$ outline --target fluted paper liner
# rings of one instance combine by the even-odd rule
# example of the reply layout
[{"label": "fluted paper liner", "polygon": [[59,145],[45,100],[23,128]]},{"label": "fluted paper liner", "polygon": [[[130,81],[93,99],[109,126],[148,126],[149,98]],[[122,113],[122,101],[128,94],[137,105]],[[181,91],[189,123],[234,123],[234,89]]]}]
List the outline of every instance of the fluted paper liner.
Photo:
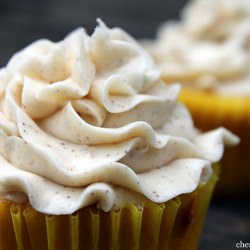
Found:
[{"label": "fluted paper liner", "polygon": [[250,187],[249,177],[250,173],[249,151],[250,145],[250,98],[219,96],[215,94],[203,91],[195,91],[186,89],[182,89],[180,97],[180,100],[184,102],[192,114],[193,119],[196,126],[203,131],[207,131],[221,126],[225,127],[240,137],[242,142],[236,147],[226,148],[221,164],[222,168],[221,179],[216,188],[216,195],[225,196],[249,196],[248,191]]},{"label": "fluted paper liner", "polygon": [[5,200],[0,200],[0,250],[13,250],[17,249],[26,250],[32,249],[37,250],[43,250],[48,249],[53,250],[64,249],[77,250],[81,249],[86,250],[100,249],[134,250],[138,249],[147,250],[161,250],[196,249],[206,212],[214,186],[217,180],[217,170],[206,185],[199,186],[193,193],[181,195],[163,204],[158,204],[151,202],[144,203],[141,208],[128,204],[123,206],[117,211],[104,212],[92,206],[84,208],[71,215],[47,215],[37,212],[28,204],[18,204]]}]

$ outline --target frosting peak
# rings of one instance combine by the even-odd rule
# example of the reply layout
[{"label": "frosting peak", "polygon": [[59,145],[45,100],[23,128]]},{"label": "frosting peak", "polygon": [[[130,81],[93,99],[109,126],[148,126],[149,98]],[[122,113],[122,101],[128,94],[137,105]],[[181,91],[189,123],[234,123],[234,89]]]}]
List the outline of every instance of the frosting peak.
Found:
[{"label": "frosting peak", "polygon": [[13,56],[6,67],[0,71],[0,166],[0,192],[3,197],[13,200],[19,200],[24,197],[28,198],[32,206],[39,211],[50,214],[69,214],[84,206],[95,203],[106,211],[128,201],[138,204],[148,199],[158,202],[164,202],[182,193],[192,192],[200,182],[206,182],[211,174],[211,163],[219,160],[223,152],[224,144],[235,144],[239,139],[224,129],[212,131],[208,134],[200,134],[193,125],[191,117],[185,107],[176,101],[179,90],[179,85],[168,85],[161,80],[160,73],[152,59],[140,45],[124,31],[118,28],[110,29],[100,21],[92,36],[87,35],[84,29],[78,29],[67,36],[63,41],[55,43],[45,40],[37,41]]}]

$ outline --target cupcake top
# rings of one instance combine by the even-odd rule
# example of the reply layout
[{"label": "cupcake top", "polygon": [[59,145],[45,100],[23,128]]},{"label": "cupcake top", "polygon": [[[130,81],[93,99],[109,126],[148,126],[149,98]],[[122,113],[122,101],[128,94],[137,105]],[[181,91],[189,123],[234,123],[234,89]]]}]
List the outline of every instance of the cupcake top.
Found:
[{"label": "cupcake top", "polygon": [[183,193],[190,193],[201,183],[206,183],[211,174],[211,163],[219,161],[223,154],[224,144],[231,145],[236,144],[239,139],[224,128],[221,128],[202,134],[194,128],[190,115],[184,106],[176,101],[180,86],[175,84],[169,85],[161,80],[160,72],[156,67],[153,60],[139,44],[123,30],[118,28],[110,29],[99,20],[99,25],[91,36],[87,35],[84,29],[80,28],[71,33],[62,41],[56,43],[46,40],[40,40],[30,45],[12,57],[6,67],[1,69],[0,80],[0,193],[3,198],[21,202],[28,199],[32,206],[38,211],[49,214],[70,214],[85,206],[95,204],[105,211],[118,208],[123,204],[129,202],[138,205],[148,199],[158,203],[164,202]]},{"label": "cupcake top", "polygon": [[209,0],[193,0],[183,9],[181,21],[175,22],[167,22],[160,27],[156,40],[145,45],[152,54],[162,69],[164,78],[168,81],[178,80],[187,87],[198,88],[209,91],[212,91],[220,95],[239,96],[250,96],[250,28],[250,2],[247,0]]}]

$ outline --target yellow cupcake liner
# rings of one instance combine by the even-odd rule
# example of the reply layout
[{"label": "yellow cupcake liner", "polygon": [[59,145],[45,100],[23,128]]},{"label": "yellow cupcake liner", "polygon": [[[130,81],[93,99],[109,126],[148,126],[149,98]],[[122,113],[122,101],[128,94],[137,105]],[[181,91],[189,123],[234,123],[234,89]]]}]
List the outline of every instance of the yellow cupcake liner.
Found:
[{"label": "yellow cupcake liner", "polygon": [[250,175],[250,160],[249,156],[250,142],[250,99],[237,97],[224,97],[208,92],[195,90],[183,89],[180,95],[180,99],[188,108],[192,115],[196,127],[203,131],[207,131],[213,129],[223,126],[239,136],[241,140],[240,144],[236,147],[226,148],[225,153],[221,162],[222,168],[221,179],[217,185],[215,193],[220,196],[246,196],[250,187],[249,177]]},{"label": "yellow cupcake liner", "polygon": [[71,215],[47,215],[37,212],[28,204],[17,204],[13,202],[2,199],[0,201],[0,250],[27,250],[31,249],[38,250],[57,250],[61,249],[66,250],[113,250],[135,250],[139,249],[146,250],[177,250],[182,249],[189,250],[195,250],[198,244],[200,235],[206,212],[214,186],[217,180],[217,170],[206,185],[199,186],[193,193],[181,195],[163,204],[158,204],[151,202],[145,202],[140,209],[133,205],[126,204],[117,211],[104,212],[92,206],[84,208]]},{"label": "yellow cupcake liner", "polygon": [[195,123],[204,130],[208,130],[212,128],[216,128],[222,124],[225,124],[229,128],[237,133],[242,133],[241,127],[249,128],[250,122],[250,98],[233,97],[223,96],[219,96],[210,92],[194,90],[183,89],[180,94],[180,100],[184,102],[194,115]]}]

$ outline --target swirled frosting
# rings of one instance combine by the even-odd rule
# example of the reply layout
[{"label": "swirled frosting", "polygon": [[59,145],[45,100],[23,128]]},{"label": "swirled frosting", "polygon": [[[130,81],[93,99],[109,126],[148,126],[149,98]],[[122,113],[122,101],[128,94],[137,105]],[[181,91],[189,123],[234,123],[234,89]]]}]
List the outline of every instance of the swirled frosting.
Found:
[{"label": "swirled frosting", "polygon": [[187,87],[198,88],[215,92],[221,95],[238,96],[250,96],[250,15],[250,2],[247,0],[209,0],[194,0],[189,2],[182,12],[182,20],[174,22],[167,22],[160,27],[156,40],[145,45],[155,58],[157,62],[163,70],[164,78],[169,81],[178,80]]},{"label": "swirled frosting", "polygon": [[160,73],[152,59],[140,45],[124,31],[118,28],[110,29],[99,20],[99,25],[90,37],[82,28],[75,30],[62,41],[56,43],[46,40],[38,40],[13,56],[5,68],[1,70],[0,83],[0,192],[2,197],[16,201],[27,199],[36,210],[49,214],[69,214],[85,206],[95,204],[106,212],[127,202],[138,205],[149,199],[158,203],[164,202],[183,193],[192,192],[200,182],[206,183],[211,174],[211,163],[218,161],[223,154],[224,144],[232,145],[238,142],[238,138],[222,128],[201,135],[194,127],[190,115],[184,106],[176,101],[179,90],[179,85],[168,85],[161,80]]}]

